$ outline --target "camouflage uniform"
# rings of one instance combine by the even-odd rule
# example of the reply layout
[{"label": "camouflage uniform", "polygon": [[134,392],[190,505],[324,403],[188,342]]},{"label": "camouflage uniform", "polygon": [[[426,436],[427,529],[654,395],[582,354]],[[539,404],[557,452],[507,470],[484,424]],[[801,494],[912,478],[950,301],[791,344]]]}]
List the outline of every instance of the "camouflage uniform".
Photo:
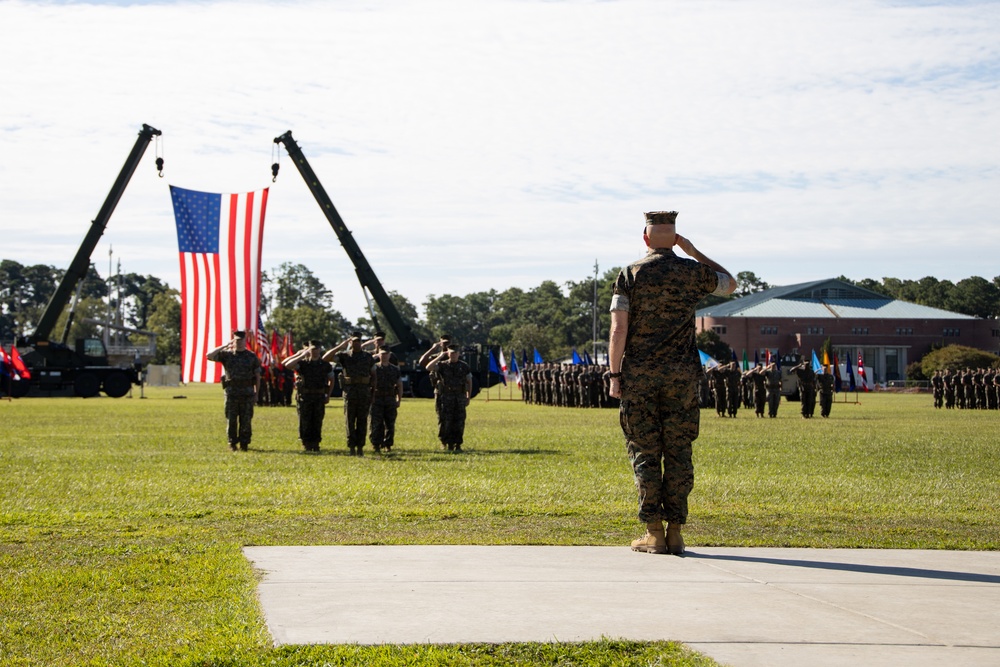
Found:
[{"label": "camouflage uniform", "polygon": [[215,361],[222,364],[225,371],[223,384],[225,392],[225,415],[228,421],[227,437],[232,450],[239,446],[243,451],[247,450],[252,438],[252,421],[256,397],[255,389],[261,369],[259,358],[254,353],[247,350],[238,351],[222,350],[215,355]]},{"label": "camouflage uniform", "polygon": [[801,413],[803,418],[810,418],[814,415],[816,396],[816,375],[809,364],[809,362],[803,362],[789,370],[797,376],[801,405]]},{"label": "camouflage uniform", "polygon": [[369,439],[375,451],[390,451],[394,443],[394,432],[398,409],[397,404],[397,386],[401,376],[399,367],[390,363],[385,366],[379,364],[375,365],[376,383],[370,413],[371,421]]},{"label": "camouflage uniform", "polygon": [[721,417],[726,415],[727,407],[727,393],[725,377],[725,366],[716,366],[708,371],[717,414]]},{"label": "camouflage uniform", "polygon": [[374,363],[374,357],[367,351],[361,350],[352,353],[342,352],[336,354],[336,359],[343,369],[343,393],[347,443],[351,453],[361,453],[366,439],[367,424],[371,401],[371,370]]},{"label": "camouflage uniform", "polygon": [[1000,381],[1000,373],[992,369],[987,371],[984,379],[986,384],[987,400],[987,405],[988,409],[995,410],[1000,408],[1000,401],[998,401],[998,381]]},{"label": "camouflage uniform", "polygon": [[764,372],[763,367],[757,367],[748,374],[748,380],[752,386],[753,406],[754,404],[755,413],[759,418],[763,418],[766,404],[766,383],[767,379]]},{"label": "camouflage uniform", "polygon": [[466,393],[467,379],[471,371],[467,363],[460,359],[453,362],[448,360],[442,361],[436,369],[441,379],[441,417],[439,427],[439,438],[443,446],[450,451],[461,451],[461,446],[463,442],[466,417]]},{"label": "camouflage uniform", "polygon": [[781,393],[781,372],[776,366],[764,372],[766,383],[768,410],[768,414],[769,418],[776,418],[780,403]]},{"label": "camouflage uniform", "polygon": [[332,366],[329,362],[318,359],[312,360],[304,359],[298,362],[295,384],[297,391],[296,404],[299,421],[299,437],[305,450],[310,451],[319,451],[319,445],[322,439],[322,427],[325,415],[325,409],[329,394],[329,384],[331,380]]},{"label": "camouflage uniform", "polygon": [[819,388],[818,392],[821,411],[821,417],[827,418],[831,413],[835,384],[835,380],[833,376],[827,373],[823,373],[816,376],[816,382]]},{"label": "camouflage uniform", "polygon": [[933,402],[934,408],[939,409],[943,407],[944,401],[944,381],[940,370],[935,372],[931,379],[931,383],[933,394]]},{"label": "camouflage uniform", "polygon": [[735,367],[731,367],[725,374],[726,398],[726,406],[729,416],[735,418],[737,415],[741,400],[740,383],[741,377],[741,373],[739,369]]},{"label": "camouflage uniform", "polygon": [[648,524],[663,520],[673,524],[687,523],[688,498],[694,483],[692,444],[699,432],[698,386],[702,369],[695,342],[694,307],[703,296],[718,289],[721,281],[715,270],[694,260],[678,258],[672,249],[650,249],[646,256],[621,271],[614,286],[611,310],[623,310],[630,313],[622,363],[620,421],[635,476],[639,504],[638,519]]},{"label": "camouflage uniform", "polygon": [[945,409],[954,409],[956,400],[956,392],[955,379],[950,370],[943,374],[945,402]]}]

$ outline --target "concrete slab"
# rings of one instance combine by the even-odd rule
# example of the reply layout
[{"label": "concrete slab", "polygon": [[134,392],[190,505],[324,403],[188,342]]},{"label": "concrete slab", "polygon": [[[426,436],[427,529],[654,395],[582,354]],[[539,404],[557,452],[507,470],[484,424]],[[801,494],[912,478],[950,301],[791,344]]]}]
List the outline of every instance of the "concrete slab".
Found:
[{"label": "concrete slab", "polygon": [[603,637],[642,640],[679,640],[723,663],[741,667],[760,665],[1000,665],[1000,553],[939,551],[694,548],[684,557],[641,555],[623,547],[441,546],[316,546],[308,547],[246,547],[243,552],[263,574],[259,595],[269,629],[277,644],[351,643],[378,644],[596,640]]}]

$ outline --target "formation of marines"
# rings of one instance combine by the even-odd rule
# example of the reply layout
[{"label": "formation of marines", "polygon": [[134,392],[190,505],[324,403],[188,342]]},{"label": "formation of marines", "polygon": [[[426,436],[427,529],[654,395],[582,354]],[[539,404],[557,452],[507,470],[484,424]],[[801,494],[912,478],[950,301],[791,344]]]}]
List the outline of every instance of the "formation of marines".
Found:
[{"label": "formation of marines", "polygon": [[937,370],[930,380],[935,408],[958,409],[986,409],[995,410],[1000,409],[1000,369],[992,368],[967,368],[960,370]]},{"label": "formation of marines", "polygon": [[706,369],[702,379],[699,399],[700,407],[715,409],[719,417],[736,417],[740,408],[753,409],[757,418],[763,418],[766,410],[768,418],[776,418],[781,399],[781,371],[774,362],[757,366],[746,371],[741,371],[736,361]]},{"label": "formation of marines", "polygon": [[522,372],[522,399],[525,403],[563,407],[598,408],[619,408],[618,399],[609,396],[610,382],[610,371],[607,365],[584,364],[536,363],[527,365]]}]

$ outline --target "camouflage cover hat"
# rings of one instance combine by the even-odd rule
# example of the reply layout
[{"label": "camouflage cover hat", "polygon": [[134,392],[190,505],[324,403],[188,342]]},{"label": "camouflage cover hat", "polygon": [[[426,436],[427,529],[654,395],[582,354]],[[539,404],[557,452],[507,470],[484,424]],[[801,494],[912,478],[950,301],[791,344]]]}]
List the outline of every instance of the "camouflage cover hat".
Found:
[{"label": "camouflage cover hat", "polygon": [[675,225],[678,212],[674,211],[660,211],[656,212],[645,212],[646,225],[653,225],[668,224]]},{"label": "camouflage cover hat", "polygon": [[374,337],[377,338],[382,337],[380,338],[385,338],[386,336],[385,332],[381,330],[379,330],[374,333]]},{"label": "camouflage cover hat", "polygon": [[316,339],[313,339],[308,341],[309,346],[317,348],[322,348],[322,342]]},{"label": "camouflage cover hat", "polygon": [[353,331],[350,336],[351,339],[362,339],[363,335],[364,334],[360,331]]},{"label": "camouflage cover hat", "polygon": [[233,337],[239,339],[243,339],[247,336],[246,335],[245,331],[241,330],[234,330],[232,333]]}]

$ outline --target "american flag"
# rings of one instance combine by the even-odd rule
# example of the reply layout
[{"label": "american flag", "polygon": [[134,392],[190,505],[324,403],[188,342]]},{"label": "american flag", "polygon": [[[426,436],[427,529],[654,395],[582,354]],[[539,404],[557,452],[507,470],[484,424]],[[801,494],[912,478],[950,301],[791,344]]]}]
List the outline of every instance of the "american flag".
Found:
[{"label": "american flag", "polygon": [[863,389],[865,392],[869,391],[867,378],[864,366],[863,356],[861,351],[859,349],[858,356],[858,377],[861,382]]},{"label": "american flag", "polygon": [[268,367],[273,366],[273,361],[271,355],[271,351],[266,330],[258,311],[258,325],[256,331],[256,350],[257,354],[260,359],[263,366]]},{"label": "american flag", "polygon": [[261,251],[268,189],[241,194],[218,194],[201,192],[170,186],[178,237],[181,285],[181,366],[183,382],[220,382],[222,365],[207,363],[206,354],[229,340],[233,330],[254,331],[259,320]]}]

